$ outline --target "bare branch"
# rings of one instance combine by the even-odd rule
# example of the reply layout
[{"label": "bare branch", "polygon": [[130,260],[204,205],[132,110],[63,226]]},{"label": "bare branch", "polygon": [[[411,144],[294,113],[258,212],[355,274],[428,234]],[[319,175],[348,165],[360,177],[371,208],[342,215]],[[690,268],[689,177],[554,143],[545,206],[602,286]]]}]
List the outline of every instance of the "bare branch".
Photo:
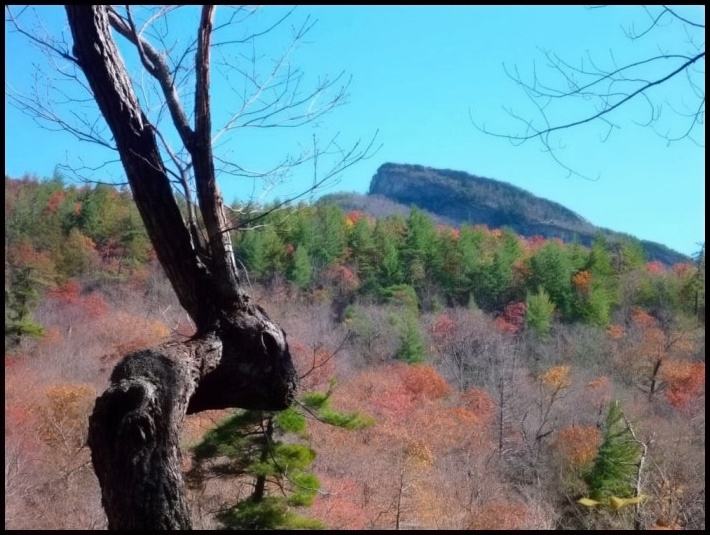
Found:
[{"label": "bare branch", "polygon": [[245,221],[240,221],[238,225],[224,229],[223,232],[227,232],[242,229],[249,226],[253,223],[262,219],[323,186],[329,180],[335,177],[351,166],[361,161],[366,160],[374,156],[381,146],[381,144],[373,150],[374,143],[380,130],[377,130],[366,147],[362,150],[358,150],[360,143],[359,141],[353,145],[347,153],[324,175],[315,179],[310,187],[297,194],[277,203],[264,212]]},{"label": "bare branch", "polygon": [[142,59],[146,60],[143,64],[146,69],[159,82],[174,124],[186,147],[190,147],[192,143],[194,134],[190,126],[182,106],[167,65],[159,53],[144,39],[139,36],[118,14],[114,9],[109,9],[108,15],[112,27],[135,45],[142,51]]},{"label": "bare branch", "polygon": [[[78,61],[77,58],[70,54],[68,50],[63,50],[57,47],[56,44],[44,39],[41,39],[32,33],[26,30],[20,26],[12,12],[10,6],[6,6],[6,12],[8,16],[5,21],[10,22],[16,31],[26,37],[39,46],[53,52],[66,60],[78,65]],[[19,15],[20,17],[26,8],[23,8]]]},{"label": "bare branch", "polygon": [[705,25],[691,21],[679,15],[674,11],[667,6],[663,4],[664,12],[670,13],[674,17],[689,25],[699,28],[705,28]]},{"label": "bare branch", "polygon": [[[621,127],[611,114],[635,101],[644,100],[649,114],[644,119],[628,118],[630,122],[651,128],[669,143],[683,139],[687,139],[698,144],[693,134],[700,133],[699,125],[704,124],[704,85],[696,78],[702,74],[705,54],[704,44],[695,43],[688,30],[705,27],[681,16],[672,9],[664,5],[659,12],[643,6],[650,22],[639,31],[632,28],[625,32],[628,38],[634,40],[661,29],[664,18],[669,24],[671,18],[681,21],[692,52],[685,50],[668,51],[659,48],[658,54],[618,65],[613,51],[609,50],[610,68],[601,68],[589,52],[576,64],[570,64],[552,52],[542,50],[548,66],[559,79],[556,84],[542,83],[534,63],[530,81],[524,81],[517,68],[503,65],[504,73],[526,93],[539,115],[533,118],[526,117],[504,108],[508,115],[521,125],[518,131],[506,132],[491,128],[471,117],[474,127],[485,134],[506,139],[516,146],[532,139],[540,142],[544,151],[570,175],[588,178],[561,161],[558,155],[559,149],[552,135],[598,121],[604,127],[600,132],[600,141],[604,142]],[[680,76],[687,78],[690,96],[698,99],[690,105],[693,111],[677,114],[690,120],[679,132],[659,132],[654,124],[660,121],[662,105],[651,99],[655,89]],[[575,98],[587,102],[588,109],[577,120],[559,119],[562,108],[556,105]],[[674,110],[673,103],[669,102],[669,107]]]},{"label": "bare branch", "polygon": [[534,134],[524,135],[499,134],[485,129],[481,129],[489,135],[522,141],[528,140],[540,137],[558,130],[567,129],[593,121],[611,112],[654,86],[658,86],[671,79],[676,75],[686,69],[691,65],[705,56],[705,52],[702,52],[684,63],[680,66],[663,77],[647,83],[640,88],[633,92],[614,104],[605,108],[597,113],[582,119],[554,126],[550,126],[544,129],[536,131]]}]

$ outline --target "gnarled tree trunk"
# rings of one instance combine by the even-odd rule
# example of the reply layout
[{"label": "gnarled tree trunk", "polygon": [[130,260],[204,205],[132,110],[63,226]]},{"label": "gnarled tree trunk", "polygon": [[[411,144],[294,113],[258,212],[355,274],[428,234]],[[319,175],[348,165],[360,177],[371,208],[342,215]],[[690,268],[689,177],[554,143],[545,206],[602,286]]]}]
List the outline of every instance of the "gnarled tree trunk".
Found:
[{"label": "gnarled tree trunk", "polygon": [[[102,498],[110,529],[185,529],[191,527],[181,474],[178,436],[185,414],[203,410],[233,407],[276,410],[289,406],[297,383],[284,331],[243,291],[232,253],[232,248],[212,162],[209,95],[209,54],[213,7],[203,7],[196,54],[197,83],[194,132],[189,126],[160,57],[141,43],[141,38],[107,6],[65,6],[74,42],[74,54],[89,83],[97,104],[111,130],[136,203],[158,257],[180,301],[197,325],[197,333],[188,343],[173,342],[131,353],[112,372],[110,386],[98,399],[88,427],[92,460],[102,491]],[[199,204],[208,236],[208,244],[195,243],[199,236],[189,231],[171,191],[171,185],[159,152],[155,130],[139,106],[122,58],[111,36],[111,26],[136,44],[145,67],[163,86],[173,120],[194,165]],[[208,251],[208,256],[198,255],[198,249]]]}]

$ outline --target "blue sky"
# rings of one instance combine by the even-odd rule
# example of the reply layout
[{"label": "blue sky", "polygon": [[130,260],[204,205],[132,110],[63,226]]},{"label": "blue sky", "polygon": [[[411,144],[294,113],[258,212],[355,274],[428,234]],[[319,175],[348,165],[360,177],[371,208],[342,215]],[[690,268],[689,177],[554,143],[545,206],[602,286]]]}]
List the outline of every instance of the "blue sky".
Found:
[{"label": "blue sky", "polygon": [[[650,128],[636,125],[647,118],[647,109],[641,101],[619,109],[612,118],[619,126],[606,142],[599,141],[606,131],[599,123],[560,133],[554,143],[565,145],[557,154],[575,169],[597,181],[571,177],[532,141],[520,146],[478,132],[470,117],[497,131],[513,132],[516,125],[502,107],[509,107],[529,118],[536,112],[521,90],[504,74],[503,65],[517,66],[525,79],[535,70],[540,79],[558,82],[540,50],[551,50],[576,66],[587,53],[599,66],[611,66],[611,50],[618,65],[667,51],[691,52],[683,25],[671,17],[643,38],[630,41],[622,28],[642,29],[649,19],[640,7],[589,9],[578,7],[316,7],[299,7],[283,27],[258,43],[258,53],[275,54],[288,44],[288,29],[309,15],[318,22],[289,59],[305,73],[304,86],[343,70],[352,77],[347,104],[332,111],[316,124],[297,129],[239,130],[220,147],[247,168],[265,168],[288,152],[311,146],[314,134],[323,141],[337,133],[342,146],[369,139],[377,130],[382,147],[375,156],[352,167],[320,194],[343,190],[365,192],[377,167],[386,162],[409,163],[460,170],[509,182],[569,207],[593,223],[667,245],[687,254],[698,249],[697,242],[704,241],[705,150],[687,140],[669,144]],[[9,32],[6,22],[6,173],[16,177],[26,172],[50,177],[57,163],[82,161],[92,166],[112,157],[92,144],[80,143],[64,133],[46,131],[8,104],[7,87],[24,92],[29,87],[32,63],[47,69],[46,59],[22,37]],[[656,129],[679,133],[687,124],[687,118],[673,112],[693,103],[685,77],[652,89],[648,96],[664,107]],[[283,197],[310,185],[313,170],[306,166],[293,174],[289,183],[266,189],[261,198]],[[226,200],[245,198],[264,185],[247,179],[224,176],[220,181]],[[215,126],[233,106],[235,96],[214,76]],[[54,34],[67,29],[62,9],[38,8],[47,32]],[[576,102],[563,105],[553,118],[565,120],[581,118],[590,110]],[[170,31],[186,36],[195,23],[194,12],[178,16]],[[249,24],[258,29],[283,14],[286,8],[267,8]],[[690,19],[704,23],[704,8],[692,7],[677,11]],[[125,54],[129,68],[136,65],[134,56]],[[105,171],[120,178],[119,166]],[[704,75],[694,77],[704,90]],[[704,30],[697,31],[696,39],[704,41]],[[704,144],[704,124],[697,140]],[[646,71],[649,78],[662,71]],[[696,66],[704,71],[704,58]]]}]

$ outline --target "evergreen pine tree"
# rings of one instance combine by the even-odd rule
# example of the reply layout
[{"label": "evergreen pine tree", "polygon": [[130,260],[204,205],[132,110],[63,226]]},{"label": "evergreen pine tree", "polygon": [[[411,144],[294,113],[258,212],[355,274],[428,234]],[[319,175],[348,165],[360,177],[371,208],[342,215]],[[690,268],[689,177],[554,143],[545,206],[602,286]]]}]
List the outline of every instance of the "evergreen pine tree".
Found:
[{"label": "evergreen pine tree", "polygon": [[527,306],[526,311],[526,323],[531,328],[540,336],[544,336],[548,335],[551,327],[553,314],[556,306],[551,301],[549,296],[542,287],[539,287],[537,294],[528,294],[526,302]]},{"label": "evergreen pine tree", "polygon": [[[324,423],[347,429],[359,429],[373,424],[371,419],[358,413],[343,413],[332,409],[329,404],[334,382],[327,392],[309,392],[300,400],[301,409],[293,407],[277,413],[252,410],[238,411],[206,434],[201,442],[193,448],[195,466],[190,475],[200,480],[206,469],[218,474],[252,478],[253,490],[249,496],[217,515],[225,529],[320,529],[324,527],[319,521],[302,516],[295,512],[294,507],[307,507],[311,505],[320,486],[318,479],[310,470],[317,453],[299,440],[308,437],[305,410]],[[293,437],[285,441],[287,435]]]},{"label": "evergreen pine tree", "polygon": [[410,364],[422,362],[426,359],[425,346],[423,337],[416,314],[410,310],[405,310],[403,314],[394,317],[400,331],[400,346],[397,353],[397,358],[405,361]]},{"label": "evergreen pine tree", "polygon": [[571,263],[563,247],[551,241],[545,245],[530,258],[531,277],[528,285],[533,288],[540,286],[545,290],[556,307],[565,319],[569,319],[572,312],[572,296],[571,279],[573,271]]},{"label": "evergreen pine tree", "polygon": [[639,444],[635,441],[626,423],[618,401],[614,401],[611,405],[608,412],[605,425],[603,441],[593,466],[585,478],[591,498],[595,500],[605,500],[613,496],[619,498],[629,498],[634,496],[635,490],[635,481],[638,463],[641,453]]},{"label": "evergreen pine tree", "polygon": [[9,281],[6,277],[5,298],[5,334],[12,343],[18,342],[23,335],[40,336],[44,333],[42,327],[32,319],[32,310],[37,303],[39,296],[37,289],[37,283],[34,279],[31,267],[23,267],[9,269]]},{"label": "evergreen pine tree", "polygon": [[296,249],[293,256],[292,265],[289,274],[289,279],[297,286],[302,289],[307,288],[311,282],[312,272],[311,260],[305,247],[300,244]]}]

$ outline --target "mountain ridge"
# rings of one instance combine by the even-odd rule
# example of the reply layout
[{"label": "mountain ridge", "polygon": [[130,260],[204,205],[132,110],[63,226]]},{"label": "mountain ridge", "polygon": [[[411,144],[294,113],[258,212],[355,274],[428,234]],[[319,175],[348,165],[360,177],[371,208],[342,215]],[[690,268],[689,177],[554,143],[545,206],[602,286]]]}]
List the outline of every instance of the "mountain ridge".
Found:
[{"label": "mountain ridge", "polygon": [[[484,224],[492,228],[509,227],[518,234],[528,237],[538,235],[548,238],[559,238],[566,242],[577,241],[588,246],[599,233],[614,243],[628,238],[638,240],[634,236],[597,226],[562,204],[535,195],[522,188],[500,180],[475,175],[462,171],[409,164],[385,163],[378,168],[371,181],[368,194],[361,196],[343,193],[326,195],[323,200],[331,200],[345,209],[359,209],[371,213],[370,201],[377,205],[375,216],[387,215],[391,213],[406,213],[412,205],[424,210],[441,222],[454,225],[469,224]],[[646,240],[639,240],[649,261],[659,261],[668,265],[689,261],[690,257],[659,243]]]}]

